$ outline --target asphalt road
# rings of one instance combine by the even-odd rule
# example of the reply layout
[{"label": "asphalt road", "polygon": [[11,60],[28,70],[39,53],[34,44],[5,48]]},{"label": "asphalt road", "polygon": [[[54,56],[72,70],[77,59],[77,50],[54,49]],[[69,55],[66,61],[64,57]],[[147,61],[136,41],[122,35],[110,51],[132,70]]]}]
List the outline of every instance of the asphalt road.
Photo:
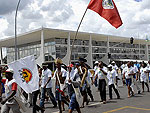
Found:
[{"label": "asphalt road", "polygon": [[[133,97],[129,98],[127,96],[127,88],[128,87],[124,86],[119,87],[119,91],[121,98],[122,99],[116,99],[116,96],[113,92],[113,97],[114,99],[110,101],[108,97],[108,89],[107,92],[107,103],[105,104],[100,103],[100,99],[99,92],[97,92],[97,87],[96,89],[93,85],[92,87],[92,92],[94,96],[94,102],[90,102],[89,105],[85,106],[85,108],[82,108],[81,111],[83,113],[150,113],[150,92],[144,92],[140,94],[137,94],[136,88],[134,86],[135,91],[135,95]],[[46,102],[45,105],[46,108],[45,113],[58,113],[58,108],[52,108],[53,104],[52,106],[51,102]],[[26,113],[32,113],[32,108],[29,108]],[[66,110],[64,113],[67,113],[67,106],[65,106]],[[141,87],[141,85],[139,82],[139,86]],[[81,103],[80,101],[79,103]],[[76,112],[75,110],[74,112]],[[10,113],[12,113],[11,111]]]}]

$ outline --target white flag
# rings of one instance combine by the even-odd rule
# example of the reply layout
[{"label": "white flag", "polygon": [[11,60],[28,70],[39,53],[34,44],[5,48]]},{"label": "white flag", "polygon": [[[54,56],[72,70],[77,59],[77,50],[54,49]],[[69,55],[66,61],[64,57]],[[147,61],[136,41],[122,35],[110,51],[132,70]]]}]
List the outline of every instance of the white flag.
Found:
[{"label": "white flag", "polygon": [[34,56],[29,56],[24,58],[23,58],[13,62],[9,64],[8,63],[8,67],[14,70],[14,74],[13,76],[16,81],[17,84],[27,93],[33,93],[31,92],[35,91],[39,89],[39,76],[37,66],[35,62],[35,60]]}]

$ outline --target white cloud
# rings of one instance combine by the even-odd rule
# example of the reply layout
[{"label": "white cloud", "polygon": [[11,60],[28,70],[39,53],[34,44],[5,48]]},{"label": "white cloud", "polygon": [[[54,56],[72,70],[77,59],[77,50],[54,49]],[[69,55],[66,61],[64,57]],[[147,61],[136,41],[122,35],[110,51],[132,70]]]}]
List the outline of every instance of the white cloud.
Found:
[{"label": "white cloud", "polygon": [[[61,29],[76,30],[84,12],[90,0],[37,0],[21,0],[18,17],[18,25],[17,29],[18,33],[20,33],[28,31],[34,29],[36,29],[42,26],[46,27],[55,28]],[[112,26],[104,19],[101,17],[96,13],[90,10],[88,10],[81,26],[80,31],[81,31],[104,34],[113,35],[126,36],[130,37],[132,36],[137,37],[138,33],[142,39],[147,33],[148,35],[150,28],[150,10],[149,3],[150,5],[150,0],[142,0],[141,2],[137,2],[134,0],[114,0],[115,2],[123,22],[123,24],[120,28],[116,29]],[[7,0],[3,1],[4,0],[0,1],[0,15],[5,17],[5,19],[0,19],[0,23],[4,26],[0,28],[0,37],[2,38],[5,36],[9,36],[14,35],[14,17],[17,0]]]}]

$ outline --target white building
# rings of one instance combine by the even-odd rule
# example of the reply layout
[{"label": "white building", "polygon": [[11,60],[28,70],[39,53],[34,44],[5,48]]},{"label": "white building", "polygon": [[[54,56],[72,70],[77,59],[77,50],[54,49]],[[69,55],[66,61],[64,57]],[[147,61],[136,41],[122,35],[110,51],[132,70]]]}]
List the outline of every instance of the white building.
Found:
[{"label": "white building", "polygon": [[[134,43],[130,45],[130,37],[122,37],[99,34],[82,32],[79,32],[75,44],[73,51],[72,57],[72,61],[76,61],[79,57],[82,57],[87,58],[89,64],[92,66],[93,61],[99,60],[105,57],[106,61],[106,57],[109,52],[111,55],[111,59],[116,60],[130,59],[133,60],[149,60],[150,58],[150,42],[146,42],[146,40],[138,39],[134,36]],[[18,59],[29,55],[35,55],[36,58],[38,63],[47,62],[53,62],[54,59],[58,57],[63,59],[64,63],[68,64],[68,60],[70,57],[70,51],[72,43],[73,40],[75,35],[75,31],[62,30],[56,29],[44,28],[40,28],[42,29],[39,29],[18,35],[17,39],[18,55]],[[0,47],[6,47],[7,49],[7,63],[9,63],[15,60],[15,44],[14,37],[9,37],[9,38],[1,40],[0,41]]]}]

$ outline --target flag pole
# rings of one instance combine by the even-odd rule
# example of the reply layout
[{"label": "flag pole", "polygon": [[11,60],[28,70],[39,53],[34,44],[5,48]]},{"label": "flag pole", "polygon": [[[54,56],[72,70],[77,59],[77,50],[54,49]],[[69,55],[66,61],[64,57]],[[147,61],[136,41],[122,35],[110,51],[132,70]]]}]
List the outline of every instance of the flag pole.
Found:
[{"label": "flag pole", "polygon": [[[74,46],[75,41],[77,37],[79,30],[79,29],[84,18],[88,8],[88,6],[85,11],[79,24],[77,30],[75,34],[75,36],[73,40],[71,50],[69,62],[69,66],[71,63],[71,58]],[[69,80],[70,78],[70,71],[69,73]],[[69,67],[70,69],[70,66]]]}]

